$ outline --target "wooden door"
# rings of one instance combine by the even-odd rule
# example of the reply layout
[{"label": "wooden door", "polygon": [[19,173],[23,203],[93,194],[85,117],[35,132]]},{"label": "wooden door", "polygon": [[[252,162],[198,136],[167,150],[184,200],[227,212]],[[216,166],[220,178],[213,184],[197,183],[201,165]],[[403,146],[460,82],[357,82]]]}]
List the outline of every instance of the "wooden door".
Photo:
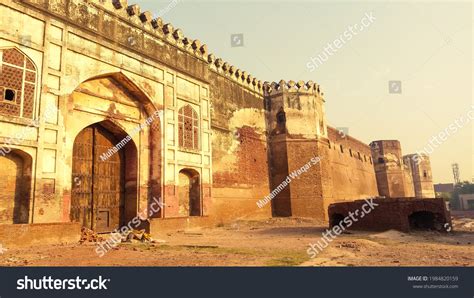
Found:
[{"label": "wooden door", "polygon": [[100,126],[96,125],[84,129],[77,137],[74,145],[73,154],[72,200],[71,209],[71,220],[80,222],[86,227],[100,233],[110,232],[117,228],[122,224],[124,204],[124,154],[120,150],[108,157],[102,155],[118,143],[116,137]]},{"label": "wooden door", "polygon": [[201,207],[200,192],[200,188],[199,175],[194,175],[190,180],[190,186],[189,197],[190,203],[189,201],[190,207],[190,216],[200,216],[201,214]]},{"label": "wooden door", "polygon": [[119,142],[114,136],[104,129],[97,126],[94,130],[94,136],[93,195],[94,215],[96,220],[94,229],[98,232],[109,232],[117,228],[122,224],[121,219],[123,218],[124,206],[124,158],[123,149],[113,154],[108,158],[103,158],[105,153]]},{"label": "wooden door", "polygon": [[73,222],[81,222],[83,226],[92,229],[92,197],[93,173],[92,169],[93,163],[93,147],[94,143],[93,139],[94,131],[93,127],[88,127],[81,131],[76,138],[73,149],[72,182],[72,189],[71,210],[70,215]]}]

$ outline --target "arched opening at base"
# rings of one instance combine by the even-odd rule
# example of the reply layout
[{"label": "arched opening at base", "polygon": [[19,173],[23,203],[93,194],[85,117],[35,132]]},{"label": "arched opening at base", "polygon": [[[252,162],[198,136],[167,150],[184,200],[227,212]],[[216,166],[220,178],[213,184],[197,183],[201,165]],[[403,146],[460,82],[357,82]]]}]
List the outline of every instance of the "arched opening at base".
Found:
[{"label": "arched opening at base", "polygon": [[415,212],[410,215],[409,218],[410,229],[415,230],[434,230],[436,227],[436,218],[434,213],[426,211],[418,211],[420,212]]},{"label": "arched opening at base", "polygon": [[26,153],[19,150],[11,150],[6,154],[0,157],[0,224],[24,224],[29,223],[31,184],[32,158]]},{"label": "arched opening at base", "polygon": [[202,212],[201,203],[200,178],[199,173],[192,169],[184,169],[179,172],[179,187],[178,191],[179,197],[179,216],[201,216]]},{"label": "arched opening at base", "polygon": [[338,225],[345,226],[343,221],[345,217],[341,214],[337,213],[332,215],[331,214],[330,223],[331,228]]}]

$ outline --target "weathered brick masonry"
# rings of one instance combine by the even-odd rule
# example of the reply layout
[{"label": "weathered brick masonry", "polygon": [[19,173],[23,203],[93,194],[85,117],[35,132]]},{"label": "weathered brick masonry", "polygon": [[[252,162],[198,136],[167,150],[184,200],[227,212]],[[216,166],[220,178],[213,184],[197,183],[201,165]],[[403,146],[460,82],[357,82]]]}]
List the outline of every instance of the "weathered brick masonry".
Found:
[{"label": "weathered brick masonry", "polygon": [[[364,204],[368,206],[366,200],[360,200],[352,202],[338,203],[329,206],[330,226],[340,225],[345,226],[349,229],[360,230],[384,230],[395,229],[406,232],[415,229],[431,229],[441,231],[449,231],[452,227],[450,214],[442,198],[436,199],[421,199],[394,198],[390,199],[377,199],[372,201],[374,204],[374,209],[362,216]],[[350,226],[344,222],[344,218],[350,218],[350,211],[355,219]],[[371,209],[364,207],[367,211]],[[358,211],[356,215],[353,214]]]}]

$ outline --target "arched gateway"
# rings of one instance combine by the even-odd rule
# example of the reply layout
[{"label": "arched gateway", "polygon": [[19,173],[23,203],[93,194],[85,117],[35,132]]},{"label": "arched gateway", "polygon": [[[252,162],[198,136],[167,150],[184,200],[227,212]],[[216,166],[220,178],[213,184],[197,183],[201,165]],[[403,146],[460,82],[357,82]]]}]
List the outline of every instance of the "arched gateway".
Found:
[{"label": "arched gateway", "polygon": [[[69,148],[72,152],[72,164],[70,217],[71,221],[80,223],[85,227],[100,233],[111,232],[127,224],[137,216],[139,211],[147,209],[154,198],[160,198],[161,190],[161,130],[159,113],[147,95],[128,78],[121,73],[117,73],[90,79],[79,85],[71,95],[71,100],[74,104],[73,116],[68,117],[68,126],[76,131],[74,142]],[[158,212],[155,217],[162,216]]]}]

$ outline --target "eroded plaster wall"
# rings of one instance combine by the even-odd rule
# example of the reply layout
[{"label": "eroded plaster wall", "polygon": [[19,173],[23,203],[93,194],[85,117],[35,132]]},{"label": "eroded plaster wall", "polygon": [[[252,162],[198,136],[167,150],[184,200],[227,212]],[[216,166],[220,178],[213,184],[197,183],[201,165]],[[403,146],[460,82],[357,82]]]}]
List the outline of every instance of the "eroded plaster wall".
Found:
[{"label": "eroded plaster wall", "polygon": [[269,185],[268,158],[264,106],[263,97],[254,91],[236,84],[231,76],[214,69],[210,74],[211,95],[213,175],[212,204],[213,208],[211,213],[215,215],[220,222],[237,218],[241,219],[265,217],[271,217],[271,204],[262,208],[258,208],[256,202],[268,194],[270,190]]},{"label": "eroded plaster wall", "polygon": [[401,145],[399,141],[395,140],[384,140],[380,141],[375,141],[371,143],[372,158],[373,158],[377,181],[377,185],[380,195],[388,198],[405,197],[414,197],[415,195],[411,169],[404,162],[402,156]]},{"label": "eroded plaster wall", "polygon": [[410,154],[403,157],[405,164],[410,168],[410,172],[412,176],[412,182],[414,186],[415,198],[435,198],[430,158],[426,155]]},{"label": "eroded plaster wall", "polygon": [[[271,151],[269,156],[271,172],[270,177],[272,190],[279,190],[272,202],[273,216],[288,216],[324,218],[323,197],[322,177],[326,174],[321,167],[321,163],[317,159],[322,157],[318,149],[319,139],[327,136],[327,124],[324,109],[324,100],[317,84],[306,82],[280,81],[278,84],[274,83],[267,87],[266,93],[267,123]],[[285,181],[289,183],[283,189],[279,189]]]}]

